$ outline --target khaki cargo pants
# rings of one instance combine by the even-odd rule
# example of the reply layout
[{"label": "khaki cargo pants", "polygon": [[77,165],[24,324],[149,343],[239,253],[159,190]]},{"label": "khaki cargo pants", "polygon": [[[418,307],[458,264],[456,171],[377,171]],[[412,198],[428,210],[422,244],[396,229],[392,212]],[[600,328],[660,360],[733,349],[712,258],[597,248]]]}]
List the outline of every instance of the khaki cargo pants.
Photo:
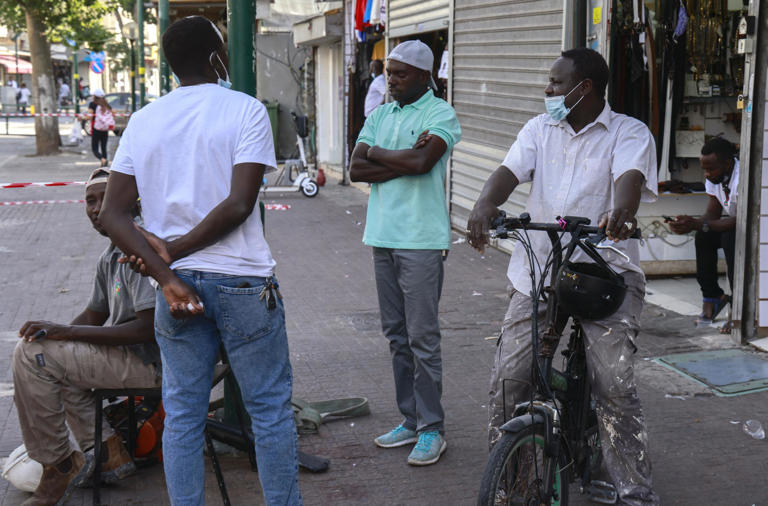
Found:
[{"label": "khaki cargo pants", "polygon": [[[17,409],[24,442],[30,457],[45,465],[55,464],[67,457],[74,449],[70,443],[69,429],[81,449],[90,449],[94,443],[95,400],[91,390],[98,388],[151,388],[161,386],[161,378],[157,375],[155,366],[144,364],[140,358],[124,346],[108,346],[69,341],[47,340],[28,342],[21,340],[15,348],[13,358],[14,398]],[[103,439],[107,439],[114,432],[105,421],[103,425]]]}]

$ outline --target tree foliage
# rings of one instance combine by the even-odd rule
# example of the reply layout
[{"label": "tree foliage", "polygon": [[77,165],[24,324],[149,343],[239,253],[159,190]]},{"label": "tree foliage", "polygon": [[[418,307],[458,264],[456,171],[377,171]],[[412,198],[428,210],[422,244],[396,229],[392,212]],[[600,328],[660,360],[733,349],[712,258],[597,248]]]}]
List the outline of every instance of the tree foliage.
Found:
[{"label": "tree foliage", "polygon": [[108,43],[106,47],[106,51],[110,56],[109,61],[111,72],[117,72],[131,69],[130,68],[130,46],[125,40],[117,39],[116,41]]},{"label": "tree foliage", "polygon": [[0,0],[0,21],[12,30],[22,31],[26,29],[25,12],[26,9],[46,27],[46,38],[51,42],[64,42],[68,39],[73,39],[79,46],[87,46],[94,50],[102,50],[113,36],[101,23],[103,16],[117,7],[121,0]]}]

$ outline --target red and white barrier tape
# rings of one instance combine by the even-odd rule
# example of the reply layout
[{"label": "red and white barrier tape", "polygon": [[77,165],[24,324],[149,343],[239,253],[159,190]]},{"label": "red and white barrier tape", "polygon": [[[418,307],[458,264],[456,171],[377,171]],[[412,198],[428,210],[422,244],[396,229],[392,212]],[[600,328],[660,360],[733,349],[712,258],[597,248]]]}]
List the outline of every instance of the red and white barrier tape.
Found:
[{"label": "red and white barrier tape", "polygon": [[53,204],[76,203],[84,203],[85,200],[68,199],[70,200],[42,200],[20,201],[0,201],[0,206],[15,206],[20,205],[43,204]]},{"label": "red and white barrier tape", "polygon": [[[18,201],[0,201],[0,206],[15,206],[22,205],[45,204],[54,204],[77,203],[81,204],[86,202],[85,200],[71,199],[65,200],[40,200]],[[265,204],[265,208],[268,210],[287,210],[291,208],[291,205],[277,204]]]},{"label": "red and white barrier tape", "polygon": [[87,183],[84,181],[70,181],[66,182],[35,182],[13,183],[0,183],[0,189],[5,188],[13,188],[36,187],[54,187],[58,186],[79,185],[84,185]]},{"label": "red and white barrier tape", "polygon": [[[89,117],[87,114],[81,113],[36,113],[32,114],[28,113],[0,113],[0,117],[76,117],[74,116],[81,117],[81,116],[85,119]],[[127,117],[131,115],[131,113],[113,113],[113,116],[117,117],[119,116],[123,117]]]}]

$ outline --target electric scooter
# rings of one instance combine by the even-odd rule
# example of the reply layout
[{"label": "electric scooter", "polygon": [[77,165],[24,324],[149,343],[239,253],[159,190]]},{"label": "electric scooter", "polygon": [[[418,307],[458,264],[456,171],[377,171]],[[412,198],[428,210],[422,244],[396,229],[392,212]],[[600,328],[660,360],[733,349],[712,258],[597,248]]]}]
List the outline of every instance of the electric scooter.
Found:
[{"label": "electric scooter", "polygon": [[283,193],[295,191],[299,191],[307,197],[313,197],[317,195],[319,191],[319,186],[315,180],[310,175],[305,154],[305,140],[308,135],[307,120],[307,116],[297,116],[295,112],[291,112],[292,117],[296,126],[296,141],[299,153],[299,159],[285,159],[277,177],[272,184],[263,183],[261,190],[266,193],[275,192]]}]

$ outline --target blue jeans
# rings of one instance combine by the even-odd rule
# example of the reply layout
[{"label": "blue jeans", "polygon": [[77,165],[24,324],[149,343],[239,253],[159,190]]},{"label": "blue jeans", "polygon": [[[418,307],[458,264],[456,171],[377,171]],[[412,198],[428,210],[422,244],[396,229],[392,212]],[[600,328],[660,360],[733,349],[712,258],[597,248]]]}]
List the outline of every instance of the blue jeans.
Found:
[{"label": "blue jeans", "polygon": [[163,366],[163,400],[166,413],[163,446],[165,477],[172,505],[204,505],[204,426],[207,415],[214,365],[219,352],[219,344],[223,343],[241,391],[246,410],[251,417],[260,482],[268,505],[301,505],[302,501],[298,486],[298,442],[291,404],[292,378],[282,301],[278,298],[276,307],[269,311],[266,300],[259,297],[267,278],[245,277],[180,269],[175,273],[198,293],[204,304],[204,314],[189,319],[173,319],[162,292],[158,289],[155,313],[156,337],[161,350]]}]

